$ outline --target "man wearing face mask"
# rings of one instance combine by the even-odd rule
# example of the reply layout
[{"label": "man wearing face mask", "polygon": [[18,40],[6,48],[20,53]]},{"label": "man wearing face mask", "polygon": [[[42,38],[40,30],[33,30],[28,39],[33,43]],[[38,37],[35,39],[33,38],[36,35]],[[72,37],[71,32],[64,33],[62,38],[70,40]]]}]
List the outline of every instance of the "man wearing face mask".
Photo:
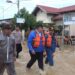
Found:
[{"label": "man wearing face mask", "polygon": [[2,26],[2,33],[0,33],[0,75],[4,75],[3,74],[6,68],[7,70],[8,75],[16,75],[14,61],[15,63],[16,57],[16,51],[15,40],[13,36],[11,36],[11,27],[9,23],[3,23]]}]

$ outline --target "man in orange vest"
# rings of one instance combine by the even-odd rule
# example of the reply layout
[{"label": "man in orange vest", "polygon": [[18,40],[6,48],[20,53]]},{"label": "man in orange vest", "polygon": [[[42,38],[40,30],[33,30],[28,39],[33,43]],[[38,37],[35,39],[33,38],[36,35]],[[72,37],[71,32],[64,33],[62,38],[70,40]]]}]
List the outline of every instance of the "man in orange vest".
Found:
[{"label": "man in orange vest", "polygon": [[38,62],[39,70],[39,71],[41,75],[44,75],[45,74],[44,70],[43,61],[43,54],[45,42],[45,38],[43,32],[43,26],[39,24],[39,25],[36,26],[35,30],[31,31],[28,38],[28,45],[29,51],[31,58],[27,65],[27,69],[30,69],[37,59]]},{"label": "man in orange vest", "polygon": [[57,46],[57,41],[55,35],[56,37],[54,30],[55,29],[49,29],[49,33],[45,35],[47,36],[45,36],[46,38],[46,43],[47,41],[46,45],[46,49],[47,57],[45,63],[48,64],[48,62],[50,66],[53,66],[54,65],[53,56],[54,53]]}]

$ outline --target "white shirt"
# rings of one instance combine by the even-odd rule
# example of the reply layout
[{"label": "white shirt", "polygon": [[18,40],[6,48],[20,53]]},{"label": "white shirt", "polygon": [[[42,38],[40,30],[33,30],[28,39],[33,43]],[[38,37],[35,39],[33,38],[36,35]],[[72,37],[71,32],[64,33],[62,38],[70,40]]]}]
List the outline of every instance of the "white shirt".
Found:
[{"label": "white shirt", "polygon": [[38,33],[38,30],[35,31],[39,34],[40,38],[42,35],[39,31]]}]

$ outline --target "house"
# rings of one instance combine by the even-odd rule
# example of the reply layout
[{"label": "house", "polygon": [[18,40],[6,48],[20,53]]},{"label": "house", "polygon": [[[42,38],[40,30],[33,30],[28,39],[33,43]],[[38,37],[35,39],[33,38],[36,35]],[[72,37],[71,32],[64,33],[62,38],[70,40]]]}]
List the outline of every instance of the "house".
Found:
[{"label": "house", "polygon": [[45,6],[37,5],[37,6],[32,13],[35,17],[36,15],[36,21],[41,21],[46,24],[50,24],[53,25],[54,23],[52,19],[54,15],[57,15],[56,11],[60,10],[55,8]]},{"label": "house", "polygon": [[2,23],[8,23],[6,22],[11,23],[12,23],[12,18],[7,18],[9,19],[1,19],[0,22],[0,26],[1,24]]},{"label": "house", "polygon": [[[64,27],[65,36],[66,35],[70,35],[71,36],[75,35],[74,28],[75,30],[75,5],[70,6],[62,8],[57,8],[40,5],[37,5],[35,9],[33,10],[32,14],[36,17],[36,21],[42,21],[44,25],[52,26],[51,25],[58,27],[56,26],[60,26]],[[73,19],[73,20],[72,21],[72,19]]]}]

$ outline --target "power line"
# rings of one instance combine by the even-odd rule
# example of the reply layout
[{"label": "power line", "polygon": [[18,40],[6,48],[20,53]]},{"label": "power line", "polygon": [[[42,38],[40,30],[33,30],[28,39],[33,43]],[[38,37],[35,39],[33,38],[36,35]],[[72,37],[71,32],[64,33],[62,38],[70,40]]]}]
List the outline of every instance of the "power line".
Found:
[{"label": "power line", "polygon": [[3,8],[5,7],[0,8],[4,10],[5,13],[9,8],[10,8],[14,5],[11,5],[5,9]]},{"label": "power line", "polygon": [[[5,12],[10,8],[11,8],[11,6],[14,6],[12,5],[7,8],[5,9],[3,9],[3,16],[4,14],[5,16]],[[0,13],[1,15],[2,13],[2,12]]]},{"label": "power line", "polygon": [[10,8],[14,5],[12,5],[8,7],[9,8],[4,9],[4,13],[5,12]]},{"label": "power line", "polygon": [[[10,7],[14,5],[14,4],[5,9],[3,9],[3,15],[5,15],[5,13]],[[21,2],[24,1],[31,1],[29,0],[20,0]],[[15,4],[17,4],[16,2]],[[2,15],[2,12],[1,13]]]}]

